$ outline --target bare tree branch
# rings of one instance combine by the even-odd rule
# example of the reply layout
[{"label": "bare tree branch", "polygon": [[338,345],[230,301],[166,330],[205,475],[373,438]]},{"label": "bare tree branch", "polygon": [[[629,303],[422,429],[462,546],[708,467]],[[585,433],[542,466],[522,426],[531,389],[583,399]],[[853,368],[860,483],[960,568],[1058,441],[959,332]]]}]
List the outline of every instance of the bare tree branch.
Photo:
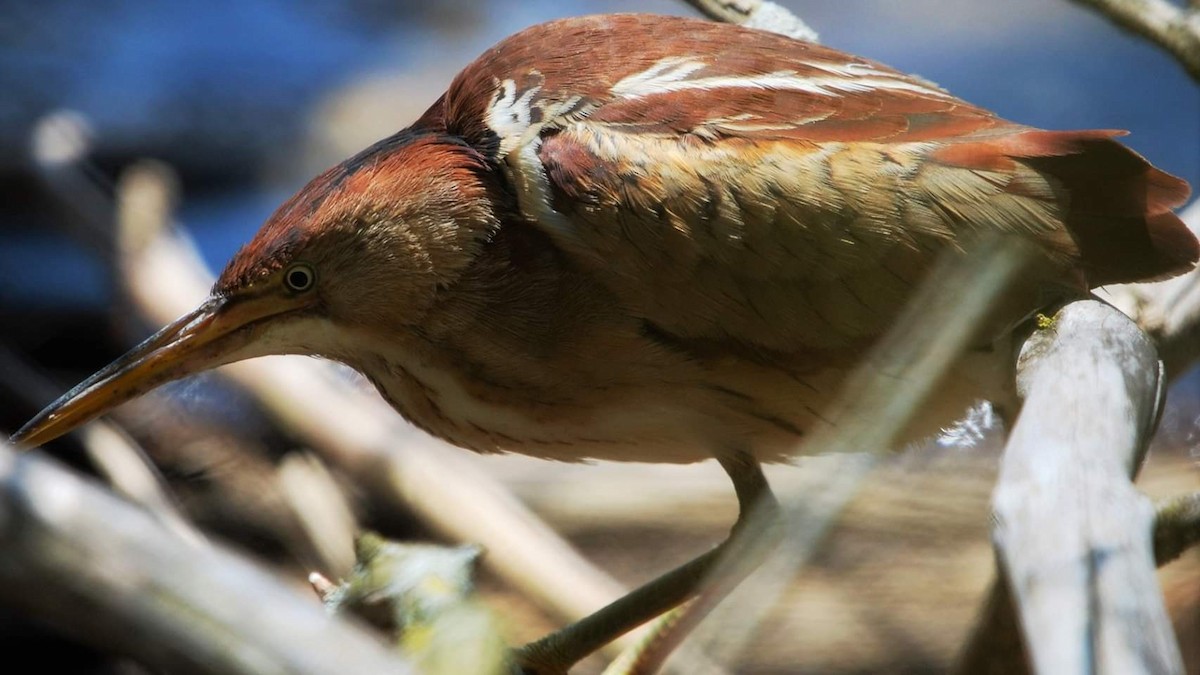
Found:
[{"label": "bare tree branch", "polygon": [[80,431],[81,441],[92,463],[118,494],[144,507],[167,528],[186,541],[196,546],[205,546],[208,538],[193,525],[181,511],[165,480],[142,449],[117,426],[101,421]]},{"label": "bare tree branch", "polygon": [[1072,0],[1077,3],[1093,8],[1107,17],[1116,24],[1157,44],[1174,56],[1194,80],[1200,81],[1200,2],[1192,0],[1190,9],[1175,5],[1165,0]]},{"label": "bare tree branch", "polygon": [[317,456],[307,453],[291,453],[282,460],[277,473],[277,479],[289,504],[296,515],[323,570],[335,578],[345,578],[354,566],[354,538],[358,531],[358,525],[352,509],[336,480]]},{"label": "bare tree branch", "polygon": [[785,8],[769,0],[685,0],[692,6],[712,20],[786,35],[795,39],[811,42],[819,42],[818,33]]},{"label": "bare tree branch", "polygon": [[0,575],[0,598],[30,616],[42,618],[100,649],[124,651],[148,665],[172,672],[228,674],[311,673],[410,673],[409,667],[381,644],[350,625],[327,615],[318,603],[281,584],[272,574],[217,546],[194,547],[172,533],[149,514],[37,454],[16,455],[8,445],[0,441]]},{"label": "bare tree branch", "polygon": [[1154,425],[1162,394],[1161,369],[1152,343],[1123,313],[1095,300],[1070,303],[1025,342],[1018,365],[1018,385],[1026,401],[1006,447],[998,486],[993,498],[994,538],[1003,576],[1007,581],[1035,673],[1092,673],[1118,675],[1181,673],[1184,667],[1156,577],[1150,533],[1154,525],[1154,507],[1132,484]]},{"label": "bare tree branch", "polygon": [[1163,565],[1174,560],[1190,547],[1200,543],[1200,491],[1168,500],[1158,505],[1155,521],[1154,546],[1156,560],[1159,565]]}]

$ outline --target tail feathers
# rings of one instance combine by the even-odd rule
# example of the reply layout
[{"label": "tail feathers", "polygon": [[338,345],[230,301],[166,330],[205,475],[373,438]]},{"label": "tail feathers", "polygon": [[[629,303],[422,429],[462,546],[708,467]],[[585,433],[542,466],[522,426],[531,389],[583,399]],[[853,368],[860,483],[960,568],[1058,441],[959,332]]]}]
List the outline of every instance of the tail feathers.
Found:
[{"label": "tail feathers", "polygon": [[1185,203],[1190,191],[1186,182],[1152,166],[1147,160],[1114,139],[1126,132],[1109,130],[1055,131],[1024,129],[1000,136],[965,142],[958,147],[950,146],[937,155],[939,160],[979,169],[1008,170],[1013,160],[1023,163],[1049,179],[1067,209],[1063,221],[1078,250],[1078,258],[1089,286],[1161,279],[1188,272],[1200,257],[1200,241],[1171,210]]},{"label": "tail feathers", "polygon": [[1076,242],[1087,279],[1091,286],[1166,278],[1189,271],[1200,257],[1200,245],[1195,236],[1171,210],[1186,202],[1190,189],[1186,182],[1156,168],[1135,152],[1113,139],[1125,132],[1099,130],[1070,132],[1028,131],[1008,136],[1005,153],[1056,179],[1067,194],[1068,201],[1065,225]]}]

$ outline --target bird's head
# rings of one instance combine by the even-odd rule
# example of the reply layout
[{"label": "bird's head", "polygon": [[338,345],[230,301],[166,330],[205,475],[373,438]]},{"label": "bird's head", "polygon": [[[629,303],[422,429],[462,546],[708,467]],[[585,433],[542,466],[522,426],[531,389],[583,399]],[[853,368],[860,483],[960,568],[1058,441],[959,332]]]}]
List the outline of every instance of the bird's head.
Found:
[{"label": "bird's head", "polygon": [[282,205],[229,263],[204,302],[56,400],[11,438],[19,446],[35,446],[49,441],[162,384],[229,363],[262,355],[295,354],[326,356],[353,363],[356,336],[393,341],[418,324],[437,300],[439,291],[453,284],[496,228],[496,218],[486,184],[484,163],[474,151],[442,133],[403,131],[322,174]]}]

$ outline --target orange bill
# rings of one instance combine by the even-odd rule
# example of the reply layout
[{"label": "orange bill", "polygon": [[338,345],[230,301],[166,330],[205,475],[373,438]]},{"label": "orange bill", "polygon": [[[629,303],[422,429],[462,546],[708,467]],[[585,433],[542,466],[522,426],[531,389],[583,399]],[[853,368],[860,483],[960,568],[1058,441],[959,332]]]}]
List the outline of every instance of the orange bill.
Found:
[{"label": "orange bill", "polygon": [[232,298],[213,296],[190,313],[174,321],[140,344],[54,401],[13,435],[9,441],[21,448],[31,448],[55,439],[122,404],[165,383],[254,355],[244,349],[254,338],[265,319],[294,308],[294,304],[275,296]]}]

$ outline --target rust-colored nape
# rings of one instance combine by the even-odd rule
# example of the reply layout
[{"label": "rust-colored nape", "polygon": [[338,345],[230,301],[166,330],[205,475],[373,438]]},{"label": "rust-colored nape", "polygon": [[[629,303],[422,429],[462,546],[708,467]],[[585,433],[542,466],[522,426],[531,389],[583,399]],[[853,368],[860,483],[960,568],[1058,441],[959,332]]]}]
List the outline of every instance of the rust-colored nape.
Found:
[{"label": "rust-colored nape", "polygon": [[363,220],[402,219],[427,210],[455,210],[454,204],[433,187],[452,181],[461,207],[468,211],[484,191],[477,176],[485,170],[481,155],[459,140],[440,131],[436,123],[440,102],[424,117],[426,126],[411,127],[377,143],[319,175],[277,209],[249,242],[238,251],[217,280],[214,293],[229,294],[277,271],[319,238],[359,227]]}]

